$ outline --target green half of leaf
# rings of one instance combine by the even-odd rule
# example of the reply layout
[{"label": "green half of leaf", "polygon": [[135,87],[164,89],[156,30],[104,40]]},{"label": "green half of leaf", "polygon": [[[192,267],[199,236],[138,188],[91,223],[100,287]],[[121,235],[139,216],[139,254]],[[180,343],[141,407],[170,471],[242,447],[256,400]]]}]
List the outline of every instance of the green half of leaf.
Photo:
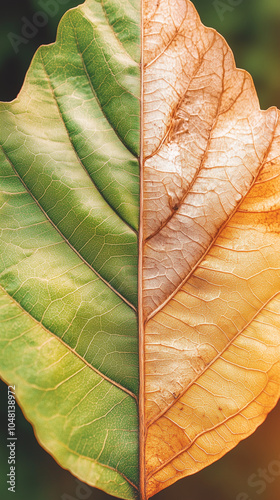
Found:
[{"label": "green half of leaf", "polygon": [[0,131],[1,216],[0,263],[0,318],[2,327],[0,356],[1,376],[18,387],[18,398],[28,418],[32,419],[39,440],[60,463],[82,479],[114,495],[130,499],[135,497],[138,480],[138,418],[136,401],[138,390],[137,267],[138,256],[139,180],[140,76],[139,72],[140,16],[136,3],[87,0],[82,6],[68,12],[61,22],[56,43],[39,49],[34,58],[21,93],[14,102],[0,104],[0,121],[6,125]]}]

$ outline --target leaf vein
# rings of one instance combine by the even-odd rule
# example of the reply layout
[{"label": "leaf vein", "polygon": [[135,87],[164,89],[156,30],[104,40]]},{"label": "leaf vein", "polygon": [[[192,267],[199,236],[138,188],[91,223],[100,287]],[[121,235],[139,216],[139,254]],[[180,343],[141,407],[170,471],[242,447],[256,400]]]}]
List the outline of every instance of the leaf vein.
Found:
[{"label": "leaf vein", "polygon": [[132,397],[137,401],[137,396],[126,388],[116,382],[101,372],[85,360],[82,356],[59,337],[50,330],[46,328],[43,324],[31,315],[28,311],[24,309],[18,301],[11,295],[0,285],[0,289],[9,297],[13,300],[13,301],[22,311],[26,315],[46,332],[59,342],[73,354],[82,361],[83,361],[85,365],[97,374],[102,378],[111,384],[115,386]]}]

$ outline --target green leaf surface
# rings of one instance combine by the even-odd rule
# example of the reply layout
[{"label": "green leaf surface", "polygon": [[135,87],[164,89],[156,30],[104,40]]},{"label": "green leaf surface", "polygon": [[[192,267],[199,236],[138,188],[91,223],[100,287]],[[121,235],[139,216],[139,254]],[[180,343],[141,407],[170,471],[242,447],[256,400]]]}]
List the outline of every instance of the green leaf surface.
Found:
[{"label": "green leaf surface", "polygon": [[140,16],[136,3],[88,0],[81,6],[68,12],[61,22],[56,43],[39,49],[34,58],[21,93],[14,102],[1,104],[0,159],[1,187],[0,210],[1,225],[0,242],[0,319],[2,326],[0,345],[0,366],[3,379],[18,386],[18,399],[35,428],[39,440],[61,465],[82,479],[114,495],[124,498],[135,498],[138,481],[138,421],[136,401],[138,390],[137,271],[138,251],[137,234],[139,215],[139,139],[140,85],[139,64]]}]

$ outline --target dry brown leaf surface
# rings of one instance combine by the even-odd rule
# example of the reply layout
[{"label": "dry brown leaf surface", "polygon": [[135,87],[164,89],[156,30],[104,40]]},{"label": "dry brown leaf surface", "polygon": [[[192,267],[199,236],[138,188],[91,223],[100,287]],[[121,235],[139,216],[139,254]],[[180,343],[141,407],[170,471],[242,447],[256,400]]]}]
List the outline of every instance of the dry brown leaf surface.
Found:
[{"label": "dry brown leaf surface", "polygon": [[147,497],[151,496],[180,478],[195,472],[216,460],[254,431],[279,399],[280,317],[280,237],[279,232],[280,210],[280,179],[279,175],[280,135],[279,112],[275,107],[261,112],[251,76],[236,68],[232,53],[223,38],[213,30],[203,26],[192,3],[187,0],[145,0],[144,5],[143,84],[143,149],[144,153],[143,194],[143,295],[145,346],[145,393],[146,473]]}]

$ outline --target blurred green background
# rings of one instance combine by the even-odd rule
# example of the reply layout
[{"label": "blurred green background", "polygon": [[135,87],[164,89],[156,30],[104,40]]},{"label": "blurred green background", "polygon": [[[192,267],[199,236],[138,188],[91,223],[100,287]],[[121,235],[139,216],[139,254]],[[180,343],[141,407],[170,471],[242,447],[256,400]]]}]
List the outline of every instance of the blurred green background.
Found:
[{"label": "blurred green background", "polygon": [[[198,474],[182,480],[154,497],[154,500],[227,500],[280,500],[280,467],[277,468],[277,460],[280,465],[280,404],[254,434],[222,459]],[[280,106],[280,0],[195,0],[194,3],[198,10],[204,23],[217,29],[227,40],[235,55],[237,66],[247,69],[253,76],[263,110],[272,105]],[[17,408],[17,490],[15,494],[7,492],[6,477],[7,471],[7,386],[0,382],[0,500],[31,500],[109,500],[114,498],[92,488],[83,490],[71,474],[59,467],[56,463],[37,443],[31,425],[26,421],[19,408]],[[30,21],[48,0],[11,0],[2,4],[0,19],[0,99],[9,101],[16,97],[22,85],[27,68],[36,49],[40,44],[54,41],[58,22],[64,11],[79,4],[78,0],[51,0],[55,7],[48,16],[48,22],[29,38],[28,43],[19,43],[16,54],[11,42],[11,32],[15,45],[22,33],[23,17]]]}]

